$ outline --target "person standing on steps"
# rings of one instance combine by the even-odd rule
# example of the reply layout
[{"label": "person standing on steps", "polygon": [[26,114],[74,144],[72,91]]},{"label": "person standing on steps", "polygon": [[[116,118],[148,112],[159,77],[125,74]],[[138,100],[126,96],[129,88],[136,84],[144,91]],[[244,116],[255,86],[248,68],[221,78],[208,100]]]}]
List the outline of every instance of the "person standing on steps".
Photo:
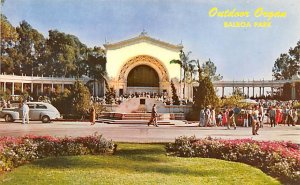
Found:
[{"label": "person standing on steps", "polygon": [[148,125],[149,127],[152,122],[154,126],[158,127],[157,123],[157,119],[158,115],[157,113],[156,104],[154,104],[152,108],[151,117],[150,122],[149,120]]}]

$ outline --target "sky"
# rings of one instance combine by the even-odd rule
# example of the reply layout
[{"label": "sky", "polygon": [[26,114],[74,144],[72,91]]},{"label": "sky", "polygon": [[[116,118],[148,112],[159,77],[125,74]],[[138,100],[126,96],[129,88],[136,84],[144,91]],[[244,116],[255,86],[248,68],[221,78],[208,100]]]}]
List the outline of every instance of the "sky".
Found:
[{"label": "sky", "polygon": [[[12,25],[17,26],[22,20],[26,20],[31,26],[48,38],[48,31],[54,29],[77,36],[83,43],[90,47],[103,45],[106,41],[112,43],[138,36],[144,28],[149,36],[169,43],[176,44],[182,43],[186,52],[191,51],[190,59],[198,59],[202,61],[212,60],[217,67],[217,72],[222,75],[224,80],[272,80],[272,68],[276,59],[283,53],[287,53],[290,47],[295,47],[300,38],[300,1],[296,0],[6,0],[1,10],[5,14]],[[286,12],[286,17],[276,18],[271,18],[271,27],[265,28],[253,28],[254,22],[268,21],[267,18],[254,16],[255,9],[262,7],[265,12]],[[232,10],[249,12],[249,17],[209,17],[209,11],[215,6],[219,11]],[[224,28],[224,22],[236,22],[239,21],[251,22],[252,28]]]}]

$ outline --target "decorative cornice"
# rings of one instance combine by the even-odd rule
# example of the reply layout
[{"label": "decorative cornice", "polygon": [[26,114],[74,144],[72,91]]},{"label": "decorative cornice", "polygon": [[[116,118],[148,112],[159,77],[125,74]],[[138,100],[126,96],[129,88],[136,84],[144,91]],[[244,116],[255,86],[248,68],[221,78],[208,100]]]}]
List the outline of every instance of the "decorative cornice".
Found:
[{"label": "decorative cornice", "polygon": [[111,43],[104,44],[104,46],[106,49],[107,50],[112,50],[121,48],[127,46],[143,42],[146,42],[155,45],[171,50],[179,52],[179,51],[183,49],[183,48],[182,44],[176,45],[161,41],[148,36],[146,35],[148,34],[140,34],[139,36],[126,40],[114,43],[109,44]]}]

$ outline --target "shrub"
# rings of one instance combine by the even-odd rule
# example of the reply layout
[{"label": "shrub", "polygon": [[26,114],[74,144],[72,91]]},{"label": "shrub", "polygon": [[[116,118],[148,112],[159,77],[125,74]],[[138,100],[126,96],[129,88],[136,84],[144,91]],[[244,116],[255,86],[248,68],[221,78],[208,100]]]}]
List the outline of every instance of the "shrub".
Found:
[{"label": "shrub", "polygon": [[168,155],[173,155],[181,157],[195,157],[214,158],[245,163],[259,168],[266,173],[280,180],[285,183],[292,184],[296,184],[300,182],[300,149],[299,145],[288,142],[257,141],[250,139],[239,139],[235,140],[215,139],[209,138],[201,139],[197,139],[194,137],[185,137],[183,136],[176,139],[174,143],[170,143],[166,145],[166,151]]},{"label": "shrub", "polygon": [[0,171],[7,171],[13,168],[36,159],[53,156],[60,156],[81,155],[90,154],[94,155],[105,154],[113,154],[116,149],[116,145],[111,141],[105,139],[100,135],[96,134],[92,136],[72,138],[68,137],[62,138],[57,138],[49,136],[30,136],[32,135],[17,138],[11,137],[0,137]]}]

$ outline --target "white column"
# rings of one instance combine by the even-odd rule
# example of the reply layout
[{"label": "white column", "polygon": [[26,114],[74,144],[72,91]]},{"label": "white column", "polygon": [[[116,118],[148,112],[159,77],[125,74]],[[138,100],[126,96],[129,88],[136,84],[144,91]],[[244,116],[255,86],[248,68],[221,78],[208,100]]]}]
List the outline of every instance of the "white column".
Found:
[{"label": "white column", "polygon": [[250,97],[249,94],[249,85],[247,88],[247,97],[249,98]]},{"label": "white column", "polygon": [[182,82],[180,80],[180,99],[183,99],[183,93],[182,86]]},{"label": "white column", "polygon": [[273,87],[271,87],[271,97],[273,97],[274,93],[273,95],[274,91],[273,93]]},{"label": "white column", "polygon": [[260,98],[262,94],[261,93],[262,87],[259,87],[259,92],[260,90],[259,94]]},{"label": "white column", "polygon": [[95,95],[98,96],[99,88],[98,81],[95,83],[96,87],[96,91]]},{"label": "white column", "polygon": [[14,82],[12,82],[12,92],[11,92],[13,96],[14,94]]},{"label": "white column", "polygon": [[43,88],[44,90],[43,86],[43,83],[41,83],[41,93],[43,93]]},{"label": "white column", "polygon": [[51,92],[54,92],[54,85],[52,81],[51,88]]},{"label": "white column", "polygon": [[4,82],[4,92],[6,92],[6,82]]},{"label": "white column", "polygon": [[24,90],[23,85],[24,87],[23,81],[21,84],[21,92],[25,91]]},{"label": "white column", "polygon": [[259,87],[259,97],[261,97],[261,87]]},{"label": "white column", "polygon": [[96,95],[95,90],[96,86],[95,88],[95,82],[93,80],[92,89],[92,95],[95,96],[96,96],[95,93]]},{"label": "white column", "polygon": [[296,99],[296,95],[295,82],[294,82],[290,85],[292,85],[291,94],[291,99],[294,100]]},{"label": "white column", "polygon": [[222,97],[224,97],[224,91],[225,87],[223,85],[222,90]]},{"label": "white column", "polygon": [[[195,99],[194,98],[194,86],[192,84],[191,89],[191,100]],[[171,94],[171,93],[170,92],[170,94]]]},{"label": "white column", "polygon": [[33,93],[33,81],[31,84],[31,93]]}]

